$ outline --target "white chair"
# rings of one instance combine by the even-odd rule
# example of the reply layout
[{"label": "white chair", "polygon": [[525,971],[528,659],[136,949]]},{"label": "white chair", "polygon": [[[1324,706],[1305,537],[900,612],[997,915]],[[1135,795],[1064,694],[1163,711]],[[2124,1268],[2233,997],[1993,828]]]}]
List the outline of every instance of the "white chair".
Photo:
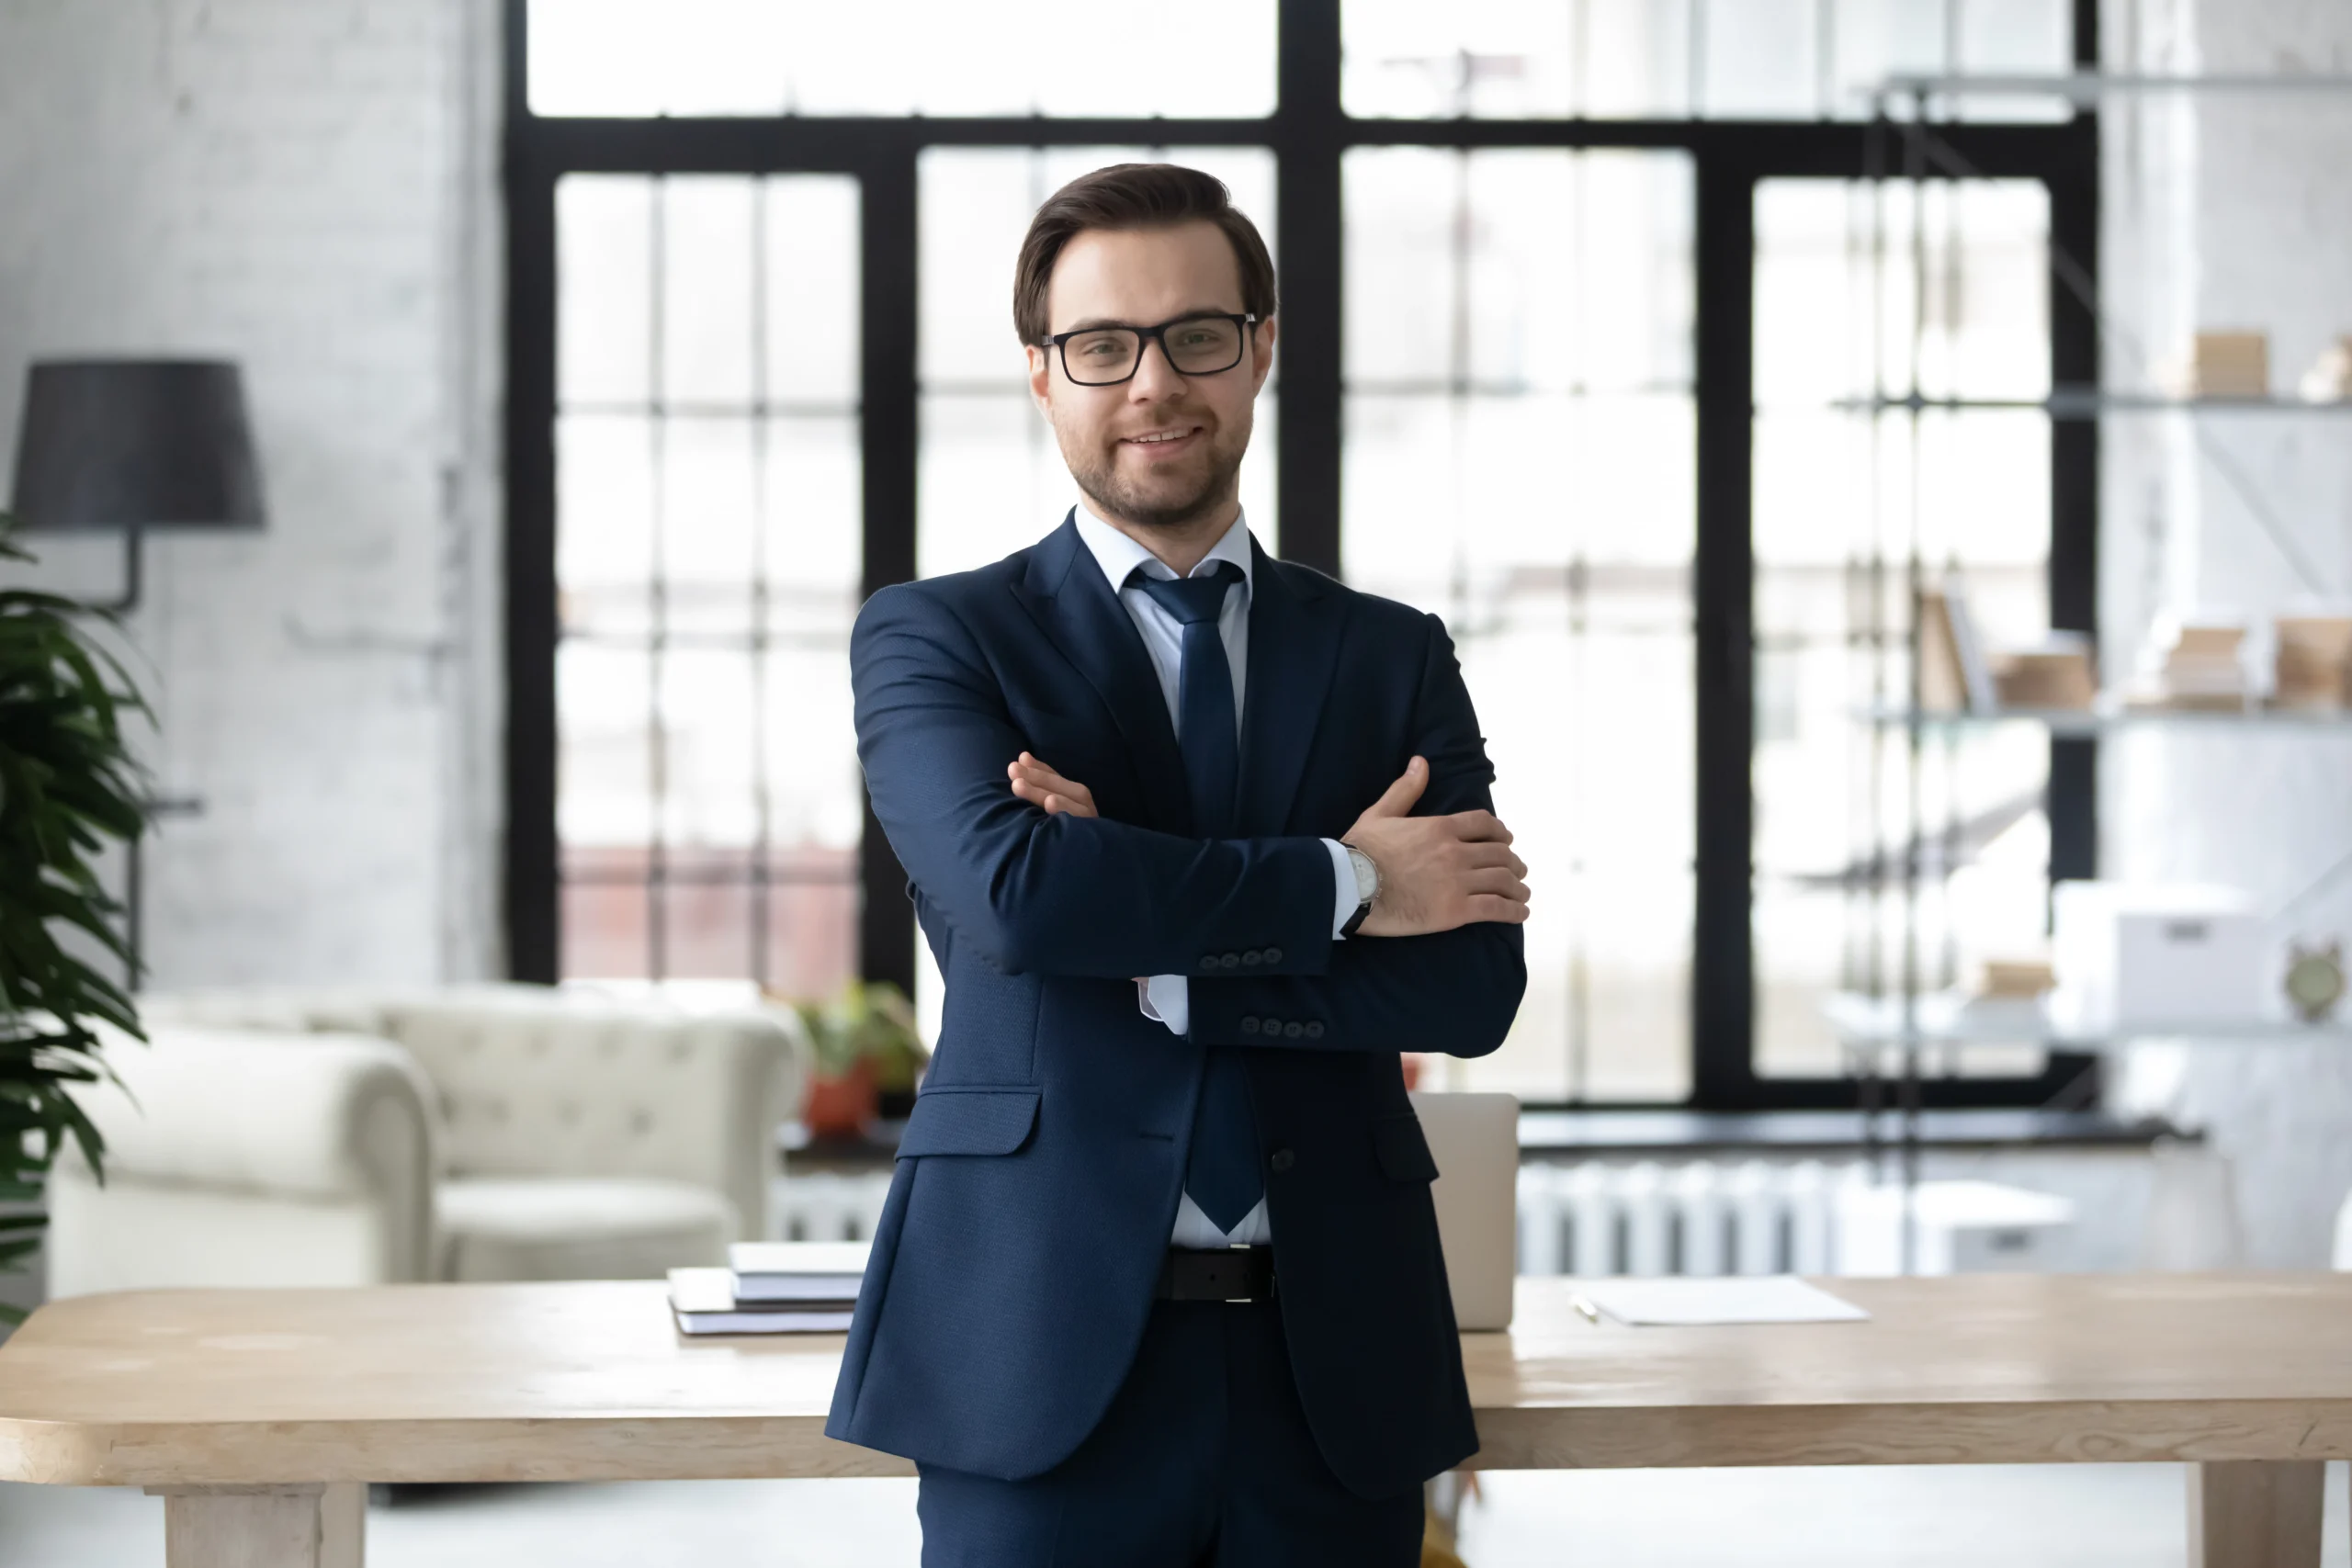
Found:
[{"label": "white chair", "polygon": [[[110,1147],[105,1190],[73,1158],[52,1177],[50,1294],[182,1283],[356,1283],[378,1280],[657,1278],[670,1266],[722,1263],[728,1242],[764,1234],[775,1129],[796,1108],[806,1049],[796,1018],[780,1009],[706,1007],[517,986],[476,986],[399,994],[239,989],[150,998],[141,1004],[154,1043],[122,1042],[108,1054],[139,1103],[107,1089],[85,1097]],[[378,1145],[420,1151],[405,1165],[366,1152],[358,1128]],[[408,1087],[387,1101],[386,1072]]]},{"label": "white chair", "polygon": [[88,1086],[77,1095],[107,1142],[103,1189],[70,1143],[48,1179],[47,1294],[53,1297],[143,1286],[354,1285],[432,1279],[435,1251],[434,1178],[442,1152],[433,1089],[409,1054],[386,1040],[360,1034],[289,1035],[196,1029],[158,1029],[150,1045],[111,1035],[103,1055],[122,1085]]},{"label": "white chair", "polygon": [[2336,1216],[2332,1250],[2332,1268],[2336,1270],[2352,1271],[2352,1195],[2347,1195]]}]

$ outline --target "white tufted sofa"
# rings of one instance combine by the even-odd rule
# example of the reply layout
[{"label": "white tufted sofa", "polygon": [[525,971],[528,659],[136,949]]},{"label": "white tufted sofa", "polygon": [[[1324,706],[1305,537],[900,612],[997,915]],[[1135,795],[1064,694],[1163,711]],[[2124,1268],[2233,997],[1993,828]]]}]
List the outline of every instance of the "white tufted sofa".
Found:
[{"label": "white tufted sofa", "polygon": [[408,993],[234,989],[145,998],[141,1008],[153,1044],[116,1041],[107,1057],[130,1091],[95,1086],[83,1099],[108,1144],[105,1186],[69,1151],[51,1178],[50,1296],[172,1284],[345,1284],[414,1280],[659,1277],[669,1266],[721,1262],[729,1241],[764,1233],[775,1126],[796,1111],[807,1052],[797,1021],[787,1010],[511,986],[478,986]]}]

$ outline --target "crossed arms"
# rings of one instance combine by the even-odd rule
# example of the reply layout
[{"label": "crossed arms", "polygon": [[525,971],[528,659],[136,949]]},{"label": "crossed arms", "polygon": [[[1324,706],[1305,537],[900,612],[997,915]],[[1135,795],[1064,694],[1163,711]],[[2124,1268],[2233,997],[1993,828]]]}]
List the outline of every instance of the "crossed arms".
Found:
[{"label": "crossed arms", "polygon": [[[1006,972],[1119,978],[1158,974],[1193,975],[1189,1037],[1200,1044],[1264,1044],[1263,1019],[1316,1022],[1321,1049],[1438,1050],[1476,1056],[1499,1045],[1523,992],[1524,870],[1487,807],[1491,772],[1450,643],[1433,618],[1411,726],[1417,763],[1346,835],[1380,864],[1384,893],[1355,942],[1332,940],[1333,864],[1321,840],[1306,836],[1204,840],[1156,831],[1074,809],[1092,798],[1069,779],[1057,810],[1022,792],[1023,746],[987,656],[949,604],[910,585],[878,592],[860,615],[851,647],[859,750],[876,814],[910,878],[964,941]],[[1249,975],[1200,975],[1203,958],[1251,951],[1262,960]]]}]

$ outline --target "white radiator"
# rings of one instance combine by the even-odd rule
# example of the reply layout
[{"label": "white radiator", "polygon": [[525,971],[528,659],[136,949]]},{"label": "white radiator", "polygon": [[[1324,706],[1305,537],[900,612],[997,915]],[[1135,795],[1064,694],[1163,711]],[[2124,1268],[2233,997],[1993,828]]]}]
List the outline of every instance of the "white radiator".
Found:
[{"label": "white radiator", "polygon": [[1720,1166],[1704,1161],[1681,1164],[1527,1164],[1518,1173],[1518,1268],[1522,1275],[1612,1276],[1824,1274],[1837,1272],[1838,1193],[1844,1187],[1867,1183],[1867,1168],[1858,1164],[1829,1166],[1815,1161]]},{"label": "white radiator", "polygon": [[854,1174],[817,1172],[779,1177],[771,1181],[768,1239],[801,1241],[871,1241],[878,1224],[892,1176],[888,1170]]},{"label": "white radiator", "polygon": [[[1529,1275],[1633,1276],[1801,1273],[1837,1273],[1839,1190],[1868,1183],[1865,1167],[1804,1161],[1788,1164],[1527,1164],[1518,1176],[1518,1272]],[[870,1240],[878,1223],[890,1179],[888,1171],[866,1174],[808,1173],[773,1182],[769,1235],[774,1240]]]}]

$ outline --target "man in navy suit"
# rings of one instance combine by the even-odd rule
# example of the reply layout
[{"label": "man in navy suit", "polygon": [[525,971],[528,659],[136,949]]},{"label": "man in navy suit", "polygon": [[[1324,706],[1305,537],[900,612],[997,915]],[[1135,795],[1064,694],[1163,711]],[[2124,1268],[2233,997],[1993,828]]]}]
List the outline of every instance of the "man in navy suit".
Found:
[{"label": "man in navy suit", "polygon": [[1173,1568],[1316,1563],[1403,1568],[1419,1561],[1421,1483],[1477,1449],[1429,1187],[1437,1172],[1401,1081],[1399,1051],[1485,1055],[1502,1043],[1524,989],[1525,871],[1490,806],[1491,766],[1442,624],[1264,554],[1239,513],[1238,474],[1275,339],[1274,273],[1261,237],[1213,177],[1169,165],[1116,165],[1074,181],[1039,209],[1017,262],[1014,310],[1035,396],[1085,501],[1045,540],[987,569],[885,589],[859,615],[851,650],[860,753],[875,811],[901,863],[946,991],[937,1051],[903,1138],[827,1427],[831,1436],[916,1460],[926,1568]]}]

